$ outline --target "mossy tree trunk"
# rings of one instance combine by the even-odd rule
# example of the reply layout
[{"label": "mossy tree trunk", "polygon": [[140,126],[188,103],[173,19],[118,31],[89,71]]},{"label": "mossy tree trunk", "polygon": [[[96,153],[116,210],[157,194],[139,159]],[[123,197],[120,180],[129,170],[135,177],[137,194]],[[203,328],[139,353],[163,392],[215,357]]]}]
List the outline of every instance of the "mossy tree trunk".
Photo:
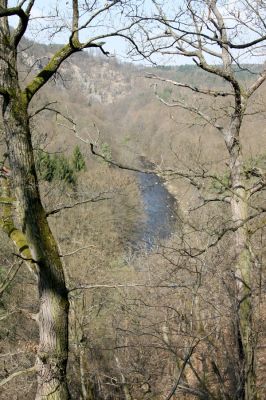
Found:
[{"label": "mossy tree trunk", "polygon": [[[0,36],[0,64],[1,68],[0,83],[2,98],[2,113],[4,133],[7,147],[9,161],[12,172],[12,185],[18,207],[21,230],[25,237],[30,250],[33,262],[36,266],[37,271],[39,295],[39,311],[38,318],[40,338],[36,364],[38,380],[36,399],[63,400],[69,399],[69,393],[66,378],[66,369],[68,353],[68,314],[69,304],[63,269],[58,249],[47,220],[45,211],[41,202],[37,177],[35,167],[29,122],[28,107],[29,103],[25,92],[20,88],[18,78],[16,49],[11,42],[7,19],[1,17]],[[6,6],[6,2],[1,0],[0,5]]]},{"label": "mossy tree trunk", "polygon": [[[56,243],[48,224],[45,211],[41,202],[35,165],[30,130],[28,108],[35,95],[54,75],[65,60],[73,54],[87,48],[96,48],[106,55],[110,54],[103,47],[107,36],[120,36],[126,37],[126,30],[132,28],[132,21],[120,24],[121,28],[113,27],[108,22],[103,29],[104,14],[109,20],[111,7],[117,11],[119,6],[122,15],[129,15],[125,10],[127,2],[112,1],[107,3],[95,2],[89,7],[84,7],[83,3],[76,0],[68,3],[71,10],[69,16],[72,20],[72,27],[65,44],[51,56],[45,65],[24,88],[20,84],[17,66],[17,50],[20,42],[27,30],[31,12],[36,2],[32,0],[13,2],[14,6],[7,0],[0,0],[0,90],[3,124],[3,132],[6,141],[10,166],[12,173],[12,183],[20,216],[22,241],[26,242],[32,258],[28,263],[31,268],[34,264],[37,269],[40,305],[39,316],[40,343],[37,359],[38,380],[37,399],[64,400],[69,398],[69,394],[66,381],[66,369],[68,350],[68,314],[69,304],[63,269]],[[79,30],[93,26],[84,42],[79,41]],[[5,222],[2,226],[11,239],[16,243],[12,229]],[[15,28],[9,29],[9,17],[15,17]],[[65,27],[63,21],[61,27],[65,32],[69,30],[69,23]],[[80,20],[79,6],[82,10],[82,27],[79,26]],[[93,33],[97,25],[102,28],[102,32]],[[26,253],[17,245],[20,256]],[[67,9],[62,5],[64,16]],[[54,27],[57,32],[59,27]],[[131,7],[129,2],[129,11]]]}]

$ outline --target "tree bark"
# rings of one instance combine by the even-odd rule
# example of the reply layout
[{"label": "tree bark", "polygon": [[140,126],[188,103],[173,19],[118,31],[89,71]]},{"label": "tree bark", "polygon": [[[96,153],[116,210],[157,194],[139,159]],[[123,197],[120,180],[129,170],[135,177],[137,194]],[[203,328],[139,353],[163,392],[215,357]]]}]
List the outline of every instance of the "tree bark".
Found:
[{"label": "tree bark", "polygon": [[12,173],[12,184],[16,199],[21,227],[27,241],[33,261],[37,268],[39,297],[40,304],[38,321],[40,338],[36,364],[38,380],[36,399],[63,400],[69,399],[69,394],[66,377],[66,369],[68,354],[68,314],[69,304],[63,269],[56,243],[47,221],[46,214],[41,202],[32,146],[28,112],[28,102],[26,94],[20,89],[17,70],[17,57],[16,50],[11,46],[9,29],[6,20],[2,18],[0,36],[0,64],[1,68],[0,83],[2,98],[2,116],[10,166]]},{"label": "tree bark", "polygon": [[[247,224],[243,223],[244,224],[235,231],[234,236],[236,258],[235,273],[236,301],[236,338],[238,350],[239,366],[239,386],[237,390],[237,399],[242,400],[253,400],[257,399],[256,388],[255,361],[255,341],[253,329],[252,306],[252,294],[251,267],[252,261],[251,257],[249,236]],[[240,223],[247,221],[248,215],[248,204],[247,191],[243,174],[243,163],[242,152],[239,137],[239,132],[242,121],[233,121],[227,136],[226,144],[229,153],[231,178],[233,193],[231,201],[231,212],[233,221]]]}]

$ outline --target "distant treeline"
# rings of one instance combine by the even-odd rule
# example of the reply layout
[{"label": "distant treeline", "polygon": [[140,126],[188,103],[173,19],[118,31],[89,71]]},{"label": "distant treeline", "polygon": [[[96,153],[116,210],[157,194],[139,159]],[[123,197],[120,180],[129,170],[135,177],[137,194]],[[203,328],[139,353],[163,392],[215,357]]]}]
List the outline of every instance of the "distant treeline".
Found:
[{"label": "distant treeline", "polygon": [[[197,81],[203,77],[208,77],[209,82],[212,78],[208,72],[199,69],[196,65],[192,64],[186,64],[184,65],[177,66],[165,65],[167,66],[160,65],[154,68],[159,71],[166,71],[170,73],[174,79],[181,79],[185,75],[189,74]],[[248,80],[255,76],[253,75],[258,74],[263,70],[263,64],[242,64],[240,69],[237,65],[234,66],[237,77],[244,80]],[[214,80],[218,78],[213,77]]]}]

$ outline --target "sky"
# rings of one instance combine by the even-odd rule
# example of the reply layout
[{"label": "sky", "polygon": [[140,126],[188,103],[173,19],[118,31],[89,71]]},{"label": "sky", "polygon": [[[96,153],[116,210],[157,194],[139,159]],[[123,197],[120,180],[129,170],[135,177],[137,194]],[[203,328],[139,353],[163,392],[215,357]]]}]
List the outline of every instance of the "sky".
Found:
[{"label": "sky", "polygon": [[[70,31],[66,28],[71,26],[71,12],[72,0],[36,0],[31,13],[31,21],[26,36],[31,39],[45,44],[54,43],[65,43],[68,39]],[[117,5],[112,8],[112,12],[104,13],[104,19],[97,20],[94,27],[93,26],[88,30],[81,32],[80,37],[81,41],[85,41],[87,37],[90,37],[106,31],[106,26],[113,24],[119,26],[123,26],[123,16],[120,12],[120,8]],[[128,44],[125,40],[114,37],[103,40],[106,42],[104,49],[123,61],[133,61],[127,54],[129,48]],[[166,65],[173,64],[179,65],[193,62],[190,58],[178,57],[169,55],[161,58],[157,56],[155,59],[157,63]],[[171,0],[164,2],[165,12],[170,11],[171,3],[175,11],[182,0]],[[144,0],[144,6],[146,12],[151,10],[150,0]],[[230,4],[231,9],[234,10],[234,5],[239,7],[240,1],[233,0]],[[8,2],[11,7],[16,5],[20,2],[12,0]],[[97,0],[104,7],[110,0]],[[17,22],[17,18],[11,17],[11,25],[15,26]],[[227,18],[226,22],[229,27],[232,22],[232,18]],[[252,62],[261,62],[259,58],[254,57]],[[247,62],[251,61],[249,53],[247,55]],[[222,5],[222,12],[226,13]],[[238,36],[233,39],[238,41]],[[170,4],[168,10],[166,4]],[[136,58],[141,62],[140,57]],[[63,25],[66,29],[61,29]],[[55,30],[58,32],[54,35]],[[207,59],[210,63],[210,58]]]},{"label": "sky", "polygon": [[[41,43],[49,44],[50,43],[65,43],[69,37],[69,29],[60,30],[62,25],[71,27],[71,20],[69,17],[71,14],[71,6],[72,0],[67,1],[63,0],[58,0],[54,1],[50,0],[36,0],[31,13],[31,20],[26,35],[29,38]],[[110,56],[116,56],[124,61],[130,61],[127,55],[128,46],[124,39],[114,38],[103,39],[106,43],[104,49],[110,53]],[[85,41],[88,36],[97,34],[105,29],[103,26],[101,30],[99,27],[86,31],[81,32],[80,39]],[[12,26],[16,26],[19,18],[13,17],[10,20]],[[18,1],[9,1],[10,6],[14,6],[17,5]],[[110,23],[107,18],[105,21],[99,21],[98,24]],[[58,27],[58,31],[56,35],[53,35],[55,26]],[[60,17],[55,17],[58,9]],[[100,2],[104,5],[108,0]],[[49,25],[54,28],[48,28]]]},{"label": "sky", "polygon": [[[71,19],[70,21],[72,0],[58,0],[54,1],[50,0],[36,0],[31,13],[31,20],[26,35],[28,38],[38,42],[47,44],[52,43],[65,43],[69,37],[69,31],[59,29],[63,25],[71,26]],[[124,62],[136,62],[139,64],[151,65],[148,61],[144,60],[140,55],[133,57],[129,56],[128,53],[130,45],[126,40],[116,37],[112,37],[104,40],[105,42],[104,49],[110,53],[110,56],[114,56]],[[105,12],[106,18],[99,23],[97,20],[97,27],[88,31],[83,31],[80,35],[81,41],[85,40],[86,36],[100,32],[103,32],[105,28],[104,25],[113,23],[114,20],[117,25],[122,21],[123,15],[121,16],[119,11],[115,16],[109,13],[109,17]],[[173,61],[173,57],[168,56],[160,57],[158,56],[153,59],[159,64],[163,64],[167,65],[172,64],[184,64],[191,63],[189,59],[180,58]],[[47,29],[48,25],[53,26],[58,26],[58,33],[54,36],[50,35],[54,32],[54,29]],[[143,3],[146,10],[150,10],[150,0],[145,0]],[[14,17],[10,18],[12,26],[16,25],[18,19]],[[9,2],[10,6],[15,6],[20,2],[12,0]],[[98,0],[103,6],[108,3],[109,0]],[[60,17],[56,18],[51,17],[56,15],[58,9]],[[177,4],[182,0],[177,0]],[[114,6],[114,13],[116,9]],[[99,26],[101,22],[102,27]]]}]

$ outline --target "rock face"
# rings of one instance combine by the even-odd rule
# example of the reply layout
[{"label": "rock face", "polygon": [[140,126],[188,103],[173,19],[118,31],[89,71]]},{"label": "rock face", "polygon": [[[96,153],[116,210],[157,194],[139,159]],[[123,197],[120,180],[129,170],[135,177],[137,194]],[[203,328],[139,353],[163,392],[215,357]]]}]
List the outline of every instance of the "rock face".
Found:
[{"label": "rock face", "polygon": [[[63,90],[76,88],[88,101],[89,105],[96,103],[107,104],[111,104],[127,95],[131,93],[133,87],[137,69],[129,64],[122,64],[114,57],[109,58],[89,51],[85,51],[71,57],[67,62],[63,63],[56,79],[56,83],[57,87]],[[35,73],[42,69],[58,46],[51,46],[28,42],[22,46],[27,49],[20,53],[20,61],[22,65],[22,74],[25,73],[30,77],[31,73]]]},{"label": "rock face", "polygon": [[85,53],[78,59],[72,58],[69,65],[65,65],[61,68],[62,74],[68,78],[69,85],[78,85],[83,94],[91,104],[96,103],[101,103],[110,104],[125,96],[131,92],[133,85],[134,78],[126,73],[126,69],[124,66],[120,66],[115,59],[104,59],[93,57]]}]

